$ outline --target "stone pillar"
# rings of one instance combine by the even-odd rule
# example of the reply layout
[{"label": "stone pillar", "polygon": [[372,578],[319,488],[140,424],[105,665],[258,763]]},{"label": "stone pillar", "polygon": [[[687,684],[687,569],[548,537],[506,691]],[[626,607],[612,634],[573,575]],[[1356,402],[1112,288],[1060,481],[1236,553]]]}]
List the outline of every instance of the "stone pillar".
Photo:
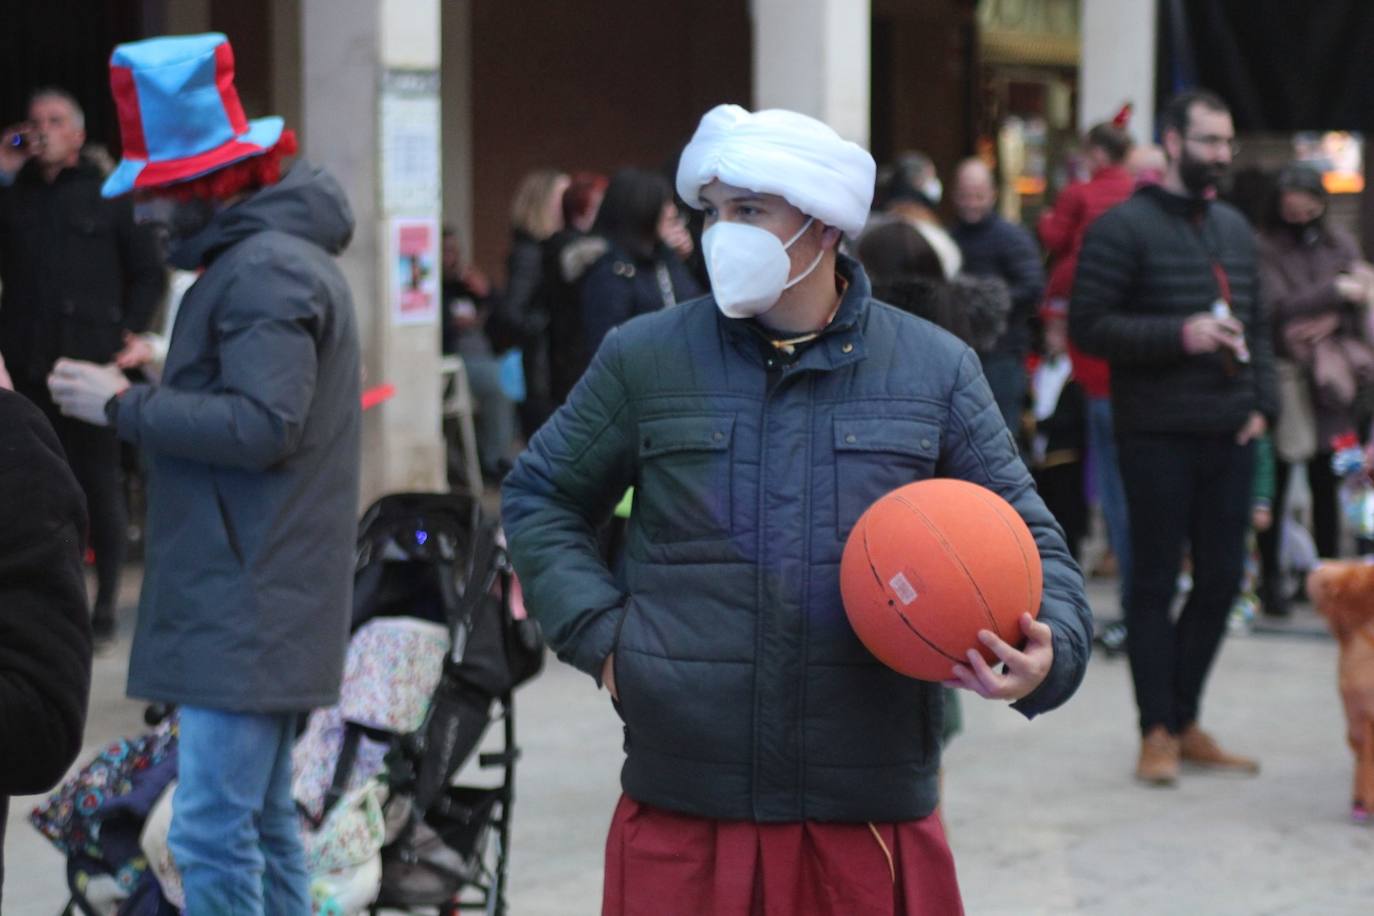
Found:
[{"label": "stone pillar", "polygon": [[1134,105],[1130,131],[1137,144],[1153,142],[1156,60],[1157,0],[1082,0],[1081,36],[1082,46],[1079,76],[1079,129],[1083,130],[1112,117],[1127,100]]},{"label": "stone pillar", "polygon": [[[445,451],[441,428],[438,308],[417,307],[402,289],[402,260],[393,240],[399,220],[415,227],[426,221],[434,228],[418,257],[416,278],[438,279],[438,223],[440,202],[438,93],[440,0],[300,0],[302,146],[304,157],[331,170],[347,192],[357,224],[352,243],[340,260],[357,303],[366,387],[386,382],[395,386],[395,397],[363,414],[362,506],[391,491],[445,489]],[[426,234],[410,234],[410,246]]]},{"label": "stone pillar", "polygon": [[443,218],[453,224],[458,231],[465,256],[470,259],[473,251],[473,132],[471,2],[444,3],[442,17],[441,78],[442,88]]},{"label": "stone pillar", "polygon": [[167,0],[165,7],[164,20],[153,34],[181,35],[186,34],[195,34],[209,31],[211,18],[210,0]]},{"label": "stone pillar", "polygon": [[269,111],[284,118],[287,125],[298,129],[302,128],[301,0],[273,0],[268,11],[270,50],[270,100]]},{"label": "stone pillar", "polygon": [[818,118],[833,127],[842,137],[867,147],[869,143],[870,111],[870,35],[871,13],[869,0],[752,0],[754,43],[754,108],[787,108]]}]

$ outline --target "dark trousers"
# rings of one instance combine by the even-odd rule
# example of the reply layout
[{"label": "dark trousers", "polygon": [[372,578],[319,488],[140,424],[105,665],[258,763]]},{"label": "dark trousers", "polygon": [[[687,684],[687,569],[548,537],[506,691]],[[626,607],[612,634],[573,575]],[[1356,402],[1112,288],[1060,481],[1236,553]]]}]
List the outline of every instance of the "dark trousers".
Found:
[{"label": "dark trousers", "polygon": [[1027,396],[1028,380],[1022,356],[1008,353],[991,353],[980,357],[983,370],[997,405],[1009,430],[1018,443],[1022,442],[1021,417]]},{"label": "dark trousers", "polygon": [[119,440],[112,428],[96,426],[63,416],[51,400],[45,387],[21,384],[16,378],[16,389],[42,409],[53,426],[65,452],[70,466],[86,497],[89,523],[88,543],[94,553],[97,578],[97,592],[93,606],[94,617],[110,617],[115,613],[122,565],[125,557],[127,530],[127,516]]},{"label": "dark trousers", "polygon": [[[1334,558],[1339,555],[1339,517],[1338,500],[1339,480],[1331,467],[1332,452],[1324,451],[1316,454],[1307,464],[1307,472],[1312,501],[1313,538],[1319,557]],[[1273,499],[1273,523],[1267,531],[1258,534],[1258,541],[1264,580],[1275,587],[1280,583],[1279,552],[1282,541],[1282,527],[1287,521],[1282,510],[1285,505],[1294,465],[1275,460],[1275,491]]]},{"label": "dark trousers", "polygon": [[1075,561],[1080,560],[1080,547],[1088,528],[1088,507],[1084,491],[1083,463],[1079,461],[1070,461],[1046,468],[1033,469],[1033,479],[1046,506],[1062,528],[1071,554]]},{"label": "dark trousers", "polygon": [[[1203,687],[1226,630],[1228,615],[1242,576],[1251,505],[1254,445],[1237,446],[1233,435],[1182,435],[1118,432],[1119,463],[1127,499],[1132,542],[1133,582],[1127,615],[1129,655],[1142,732],[1162,724],[1175,733],[1197,720]],[[1191,546],[1193,587],[1176,622],[1171,615],[1184,546]]]}]

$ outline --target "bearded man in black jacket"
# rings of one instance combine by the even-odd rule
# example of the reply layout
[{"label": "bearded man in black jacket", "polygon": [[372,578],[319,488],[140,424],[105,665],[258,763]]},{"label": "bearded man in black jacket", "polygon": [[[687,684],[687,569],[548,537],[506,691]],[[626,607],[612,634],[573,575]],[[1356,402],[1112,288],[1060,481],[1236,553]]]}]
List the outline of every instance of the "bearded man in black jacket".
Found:
[{"label": "bearded man in black jacket", "polygon": [[[1182,762],[1248,773],[1258,772],[1257,761],[1225,751],[1198,724],[1201,692],[1221,642],[1242,573],[1256,438],[1262,435],[1278,409],[1269,325],[1258,284],[1255,239],[1242,214],[1214,198],[1216,185],[1228,170],[1235,148],[1233,120],[1224,101],[1201,90],[1176,97],[1162,114],[1163,142],[1170,163],[1162,186],[1145,187],[1101,217],[1089,230],[1079,259],[1070,308],[1070,334],[1081,349],[1111,362],[1113,409],[1133,544],[1133,581],[1127,614],[1129,654],[1143,737],[1136,777],[1153,785],[1174,785]],[[1176,624],[1170,617],[1183,549],[1191,544],[1193,589]]]}]

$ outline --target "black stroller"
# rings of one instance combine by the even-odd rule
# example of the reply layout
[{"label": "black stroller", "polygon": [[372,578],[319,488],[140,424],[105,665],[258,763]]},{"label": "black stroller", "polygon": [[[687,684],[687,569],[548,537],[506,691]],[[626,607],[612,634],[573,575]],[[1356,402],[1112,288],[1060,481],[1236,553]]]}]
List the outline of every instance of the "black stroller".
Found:
[{"label": "black stroller", "polygon": [[[383,496],[361,519],[356,561],[352,631],[379,617],[417,617],[445,626],[452,642],[422,725],[411,734],[396,734],[347,723],[320,814],[302,813],[316,827],[364,773],[354,773],[363,739],[389,746],[382,775],[388,791],[380,893],[372,909],[434,910],[443,916],[471,910],[503,915],[517,758],[512,691],[542,669],[543,642],[536,623],[511,616],[511,571],[497,526],[483,519],[477,502],[466,495],[414,493]],[[170,718],[149,735],[112,745],[85,770],[109,795],[108,819],[61,818],[84,789],[79,781],[64,787],[34,823],[67,854],[71,900],[63,913],[95,913],[84,891],[93,875],[113,875],[130,892],[119,913],[171,913],[139,854],[137,838],[152,799],[137,808],[124,801],[153,791],[145,779],[112,779],[104,774],[118,766],[143,775],[167,770],[162,785],[175,775],[176,720]],[[455,774],[471,758],[493,718],[502,724],[498,748],[478,755],[478,767],[500,771],[500,783],[488,786],[453,785]]]},{"label": "black stroller", "polygon": [[[484,521],[475,499],[455,494],[398,494],[381,498],[362,517],[355,580],[353,629],[377,617],[400,614],[427,617],[448,627],[453,644],[424,724],[411,736],[388,736],[393,748],[387,759],[387,822],[401,825],[384,850],[381,894],[373,908],[434,909],[444,916],[472,909],[498,915],[506,912],[505,887],[510,844],[515,765],[520,753],[515,741],[512,691],[542,669],[543,642],[536,623],[511,616],[511,570],[495,524]],[[453,777],[474,752],[493,717],[502,724],[499,749],[479,754],[479,767],[501,770],[501,782],[493,787],[453,786]],[[358,736],[348,730],[326,805],[341,796]]]}]

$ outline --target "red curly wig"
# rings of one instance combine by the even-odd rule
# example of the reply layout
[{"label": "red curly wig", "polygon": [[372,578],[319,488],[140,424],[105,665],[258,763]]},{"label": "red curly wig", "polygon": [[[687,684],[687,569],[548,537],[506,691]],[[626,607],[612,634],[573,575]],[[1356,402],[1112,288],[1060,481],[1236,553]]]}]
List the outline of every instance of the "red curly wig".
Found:
[{"label": "red curly wig", "polygon": [[255,191],[277,183],[281,177],[283,160],[295,154],[298,147],[294,131],[287,129],[282,132],[277,143],[262,154],[238,161],[225,167],[190,180],[164,186],[161,190],[182,202],[198,198],[223,202],[245,192]]}]

